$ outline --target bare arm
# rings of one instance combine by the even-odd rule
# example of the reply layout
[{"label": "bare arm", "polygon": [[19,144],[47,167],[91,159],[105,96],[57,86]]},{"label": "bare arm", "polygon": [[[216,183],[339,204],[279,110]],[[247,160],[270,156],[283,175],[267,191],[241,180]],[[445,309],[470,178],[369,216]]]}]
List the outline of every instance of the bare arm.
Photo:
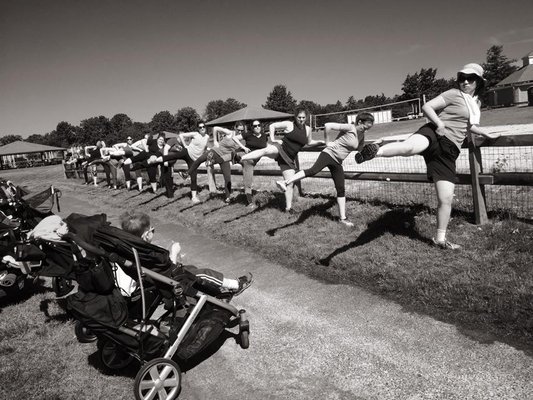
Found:
[{"label": "bare arm", "polygon": [[493,133],[489,133],[487,132],[483,129],[476,125],[472,125],[471,127],[470,125],[470,131],[476,135],[480,135],[486,138],[491,139],[495,139],[501,136],[500,132]]},{"label": "bare arm", "polygon": [[325,141],[321,140],[316,140],[312,139],[312,131],[310,127],[308,126],[306,126],[307,137],[308,141],[307,140],[307,145],[311,146],[324,145],[325,143]]},{"label": "bare arm", "polygon": [[442,121],[437,114],[437,111],[443,109],[446,105],[444,98],[442,96],[438,96],[425,104],[422,108],[424,114],[431,122],[437,126],[436,133],[441,136],[444,136],[445,132],[445,125]]},{"label": "bare arm", "polygon": [[239,145],[240,148],[246,153],[250,152],[250,149],[242,144],[240,141],[241,138],[242,140],[242,135],[233,135],[232,140]]},{"label": "bare arm", "polygon": [[93,146],[85,146],[84,151],[86,156],[88,157],[90,156],[89,151],[97,148],[95,147],[97,146],[91,145]]},{"label": "bare arm", "polygon": [[191,132],[179,133],[178,135],[180,143],[184,146],[186,145],[186,139],[190,139],[199,134],[198,132],[195,131]]},{"label": "bare arm", "polygon": [[275,138],[275,133],[276,129],[283,129],[285,133],[289,132],[294,129],[294,123],[290,121],[281,121],[283,122],[278,122],[270,124],[269,129],[269,134],[271,142],[276,143],[280,143],[283,141],[276,139]]}]

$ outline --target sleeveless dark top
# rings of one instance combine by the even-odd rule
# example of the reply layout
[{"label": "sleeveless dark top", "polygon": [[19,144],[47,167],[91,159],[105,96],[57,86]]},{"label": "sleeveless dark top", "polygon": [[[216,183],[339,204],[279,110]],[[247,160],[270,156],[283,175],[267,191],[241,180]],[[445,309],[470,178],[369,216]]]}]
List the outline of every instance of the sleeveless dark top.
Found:
[{"label": "sleeveless dark top", "polygon": [[263,131],[259,137],[258,137],[253,134],[254,133],[248,132],[246,132],[242,134],[242,136],[245,141],[246,145],[249,149],[254,150],[264,148],[267,146],[267,134]]},{"label": "sleeveless dark top", "polygon": [[306,145],[308,141],[306,131],[306,126],[304,125],[302,129],[294,122],[294,129],[290,132],[285,135],[281,146],[284,151],[290,158],[294,160],[298,152]]},{"label": "sleeveless dark top", "polygon": [[89,156],[88,160],[89,162],[94,161],[101,158],[101,155],[100,148],[97,148],[89,150]]}]

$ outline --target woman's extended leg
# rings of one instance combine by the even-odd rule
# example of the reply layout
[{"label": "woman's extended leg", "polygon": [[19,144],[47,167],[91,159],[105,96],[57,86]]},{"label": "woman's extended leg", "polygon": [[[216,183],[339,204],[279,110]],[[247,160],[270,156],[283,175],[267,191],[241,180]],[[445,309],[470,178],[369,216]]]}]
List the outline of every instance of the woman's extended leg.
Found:
[{"label": "woman's extended leg", "polygon": [[418,134],[414,134],[404,141],[400,142],[396,142],[387,144],[379,148],[377,152],[376,157],[387,157],[402,156],[406,157],[415,155],[421,153],[428,148],[429,144],[429,139],[422,135]]},{"label": "woman's extended leg", "polygon": [[278,154],[278,149],[276,146],[269,144],[264,148],[255,150],[243,155],[241,158],[241,161],[254,160],[258,160],[262,157],[264,156],[272,158],[275,158]]}]

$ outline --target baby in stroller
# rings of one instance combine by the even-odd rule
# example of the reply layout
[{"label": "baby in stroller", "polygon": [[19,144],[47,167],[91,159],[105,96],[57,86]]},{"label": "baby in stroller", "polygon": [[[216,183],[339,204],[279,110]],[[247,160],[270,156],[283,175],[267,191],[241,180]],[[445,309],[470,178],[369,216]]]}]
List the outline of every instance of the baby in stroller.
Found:
[{"label": "baby in stroller", "polygon": [[[84,251],[73,250],[76,260],[76,279],[79,285],[78,292],[67,297],[67,309],[77,320],[76,333],[79,338],[86,339],[88,331],[96,336],[102,362],[108,369],[122,369],[137,359],[141,366],[134,383],[135,399],[174,399],[178,396],[181,385],[181,374],[180,367],[197,357],[226,332],[234,336],[243,349],[249,346],[248,336],[249,326],[244,310],[239,310],[230,304],[232,297],[244,288],[244,283],[233,289],[224,286],[224,278],[218,280],[223,283],[214,286],[211,280],[196,275],[197,270],[174,263],[172,259],[179,260],[179,247],[175,246],[169,251],[149,243],[153,235],[148,215],[140,213],[125,213],[121,219],[122,225],[131,230],[135,235],[102,222],[104,214],[91,217],[101,217],[100,222],[87,229],[91,224],[78,215],[66,219],[70,232],[63,237]],[[138,286],[129,298],[124,297],[116,286],[112,274],[113,265],[119,265],[127,275],[136,280]],[[238,334],[231,333],[230,329],[238,326]],[[250,277],[242,280],[248,285],[252,282]],[[213,295],[206,294],[202,289],[212,290]]]},{"label": "baby in stroller", "polygon": [[[216,295],[218,291],[221,294],[228,293],[236,296],[240,294],[250,286],[253,280],[252,274],[248,273],[236,279],[225,278],[219,271],[204,268],[200,269],[191,265],[182,265],[185,270],[195,275],[198,280],[198,286],[204,290]],[[122,214],[120,217],[121,226],[123,230],[141,238],[146,242],[151,243],[154,236],[155,228],[151,225],[149,216],[143,212],[137,211],[130,211]],[[177,265],[181,265],[181,247],[179,243],[174,242],[169,249],[169,255],[170,261]]]}]

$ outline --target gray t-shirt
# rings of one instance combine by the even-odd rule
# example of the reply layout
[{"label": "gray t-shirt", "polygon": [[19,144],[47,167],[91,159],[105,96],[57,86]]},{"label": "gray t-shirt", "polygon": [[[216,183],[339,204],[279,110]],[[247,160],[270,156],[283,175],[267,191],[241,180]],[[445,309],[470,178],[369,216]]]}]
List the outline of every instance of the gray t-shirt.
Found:
[{"label": "gray t-shirt", "polygon": [[469,120],[469,113],[466,102],[459,89],[450,89],[440,95],[446,105],[442,110],[438,110],[437,114],[444,124],[445,124],[446,130],[445,136],[455,144],[460,149],[467,135]]},{"label": "gray t-shirt", "polygon": [[357,150],[359,143],[359,139],[357,134],[353,132],[341,132],[333,142],[329,143],[323,151],[332,157],[336,161],[340,164],[346,159],[351,152]]}]

